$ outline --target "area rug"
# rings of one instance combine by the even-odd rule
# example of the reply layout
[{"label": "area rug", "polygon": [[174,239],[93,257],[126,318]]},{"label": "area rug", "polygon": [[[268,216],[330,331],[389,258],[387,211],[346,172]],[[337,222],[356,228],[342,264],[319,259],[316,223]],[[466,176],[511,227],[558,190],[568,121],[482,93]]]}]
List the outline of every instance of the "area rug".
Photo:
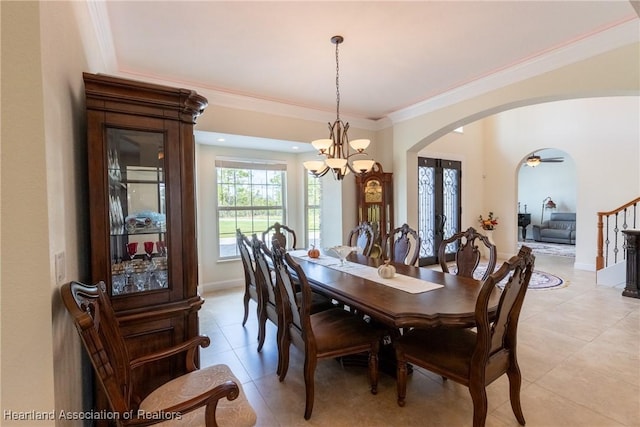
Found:
[{"label": "area rug", "polygon": [[[533,290],[544,290],[557,289],[565,287],[569,284],[566,281],[559,277],[550,273],[534,270],[529,283],[528,289]],[[474,279],[481,280],[487,268],[487,263],[480,263],[474,273]],[[497,284],[501,289],[508,279],[507,277]],[[457,268],[454,267],[450,269],[454,274]],[[496,268],[497,270],[502,263],[498,263]]]},{"label": "area rug", "polygon": [[548,243],[529,241],[523,242],[518,242],[518,250],[523,244],[531,248],[534,254],[550,255],[554,256],[571,257],[575,257],[575,245],[561,244]]}]

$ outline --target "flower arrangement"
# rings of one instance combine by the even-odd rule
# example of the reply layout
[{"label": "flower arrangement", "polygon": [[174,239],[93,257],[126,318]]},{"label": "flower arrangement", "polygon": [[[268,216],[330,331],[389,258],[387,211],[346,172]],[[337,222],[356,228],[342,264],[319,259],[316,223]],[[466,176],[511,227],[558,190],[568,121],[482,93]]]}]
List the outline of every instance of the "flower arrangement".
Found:
[{"label": "flower arrangement", "polygon": [[498,224],[498,219],[499,218],[495,217],[493,212],[489,212],[487,218],[483,218],[483,217],[484,216],[480,215],[478,220],[483,230],[494,230],[494,229]]}]

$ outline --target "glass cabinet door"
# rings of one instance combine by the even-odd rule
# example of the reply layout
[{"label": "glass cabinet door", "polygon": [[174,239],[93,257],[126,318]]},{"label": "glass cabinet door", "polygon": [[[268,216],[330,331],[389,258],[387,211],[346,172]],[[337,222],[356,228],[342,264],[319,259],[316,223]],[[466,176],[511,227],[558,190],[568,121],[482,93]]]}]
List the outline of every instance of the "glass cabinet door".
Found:
[{"label": "glass cabinet door", "polygon": [[164,154],[165,152],[164,133],[115,128],[107,128],[107,169],[109,185],[110,247],[112,295],[120,295],[168,288],[167,252],[167,226],[165,192]]}]

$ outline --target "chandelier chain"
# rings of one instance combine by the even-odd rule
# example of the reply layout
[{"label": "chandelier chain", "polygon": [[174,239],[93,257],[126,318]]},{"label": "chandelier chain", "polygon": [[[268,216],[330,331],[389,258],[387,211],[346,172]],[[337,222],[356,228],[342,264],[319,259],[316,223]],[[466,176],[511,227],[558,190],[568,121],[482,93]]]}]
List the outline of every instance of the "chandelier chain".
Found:
[{"label": "chandelier chain", "polygon": [[338,121],[340,118],[339,112],[340,102],[339,81],[339,51],[338,53],[339,47],[340,42],[337,42],[336,45],[336,111]]}]

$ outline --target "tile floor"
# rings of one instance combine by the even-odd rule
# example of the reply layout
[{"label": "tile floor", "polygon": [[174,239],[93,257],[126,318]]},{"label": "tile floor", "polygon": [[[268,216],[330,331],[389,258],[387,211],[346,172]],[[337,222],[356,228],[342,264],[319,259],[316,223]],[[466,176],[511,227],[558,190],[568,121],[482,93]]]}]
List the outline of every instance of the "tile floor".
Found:
[{"label": "tile floor", "polygon": [[[519,327],[519,360],[523,376],[522,403],[528,427],[560,427],[640,426],[640,300],[621,296],[621,289],[596,286],[594,272],[573,269],[573,259],[538,255],[535,268],[561,276],[570,284],[563,289],[527,292]],[[386,426],[472,426],[472,403],[467,389],[451,381],[444,383],[434,374],[417,368],[409,378],[406,407],[400,408],[396,403],[396,386],[394,378],[381,373],[377,396],[370,394],[365,367],[343,367],[334,360],[320,361],[316,372],[315,405],[310,421],[304,421],[304,384],[302,376],[303,355],[292,346],[290,370],[284,382],[279,382],[276,373],[277,357],[274,326],[269,323],[267,339],[261,353],[256,352],[257,330],[255,303],[251,303],[249,321],[242,327],[242,289],[204,294],[205,302],[200,314],[201,332],[211,337],[212,345],[201,352],[202,366],[218,363],[228,364],[241,382],[248,397],[258,416],[258,426]],[[488,387],[489,413],[486,426],[518,426],[509,403],[507,378],[503,376]]]}]

